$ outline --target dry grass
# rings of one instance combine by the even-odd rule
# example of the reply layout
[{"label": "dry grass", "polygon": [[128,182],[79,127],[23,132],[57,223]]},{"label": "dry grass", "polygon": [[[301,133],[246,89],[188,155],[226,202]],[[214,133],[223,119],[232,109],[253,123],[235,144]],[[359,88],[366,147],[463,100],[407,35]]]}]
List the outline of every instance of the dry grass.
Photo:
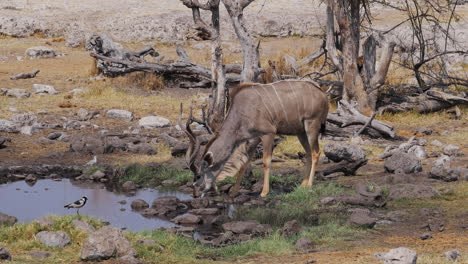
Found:
[{"label": "dry grass", "polygon": [[111,85],[114,87],[120,88],[141,89],[153,91],[158,91],[162,90],[165,86],[165,81],[163,77],[152,73],[144,72],[134,72],[124,76],[111,79]]}]

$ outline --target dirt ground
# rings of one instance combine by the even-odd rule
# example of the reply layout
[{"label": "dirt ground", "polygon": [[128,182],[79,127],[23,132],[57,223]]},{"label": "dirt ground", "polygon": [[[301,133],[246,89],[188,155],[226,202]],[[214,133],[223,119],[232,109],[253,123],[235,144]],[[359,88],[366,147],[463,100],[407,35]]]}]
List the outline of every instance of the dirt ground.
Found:
[{"label": "dirt ground", "polygon": [[[84,49],[72,49],[65,47],[64,42],[59,39],[48,39],[38,38],[18,39],[3,37],[0,41],[0,88],[22,88],[32,92],[32,84],[37,83],[54,85],[60,94],[42,96],[33,94],[30,98],[22,99],[0,97],[0,119],[8,119],[17,112],[11,112],[14,107],[18,113],[36,113],[42,121],[62,123],[62,117],[73,117],[79,108],[101,111],[114,108],[125,109],[133,112],[136,120],[151,113],[169,118],[173,124],[177,121],[179,102],[199,101],[208,94],[206,90],[158,89],[154,90],[142,88],[140,83],[132,83],[124,78],[96,80],[93,75],[94,62]],[[407,247],[417,251],[420,257],[418,263],[446,263],[442,255],[447,250],[457,248],[465,257],[457,263],[468,263],[468,182],[443,183],[418,175],[417,180],[431,184],[440,190],[451,189],[456,193],[449,199],[434,199],[403,203],[390,203],[386,210],[405,210],[409,213],[403,222],[374,230],[367,236],[355,241],[349,241],[342,246],[316,252],[289,255],[277,257],[259,256],[241,260],[242,263],[305,263],[313,258],[318,263],[380,263],[372,255],[377,252],[382,252],[395,247]],[[44,129],[32,136],[4,133],[0,134],[12,138],[12,143],[0,151],[0,165],[57,163],[82,165],[93,157],[68,152],[68,143],[60,142],[49,145],[41,145],[33,142],[37,139],[50,133],[53,129]],[[463,120],[449,120],[449,115],[444,113],[425,116],[404,115],[381,117],[396,127],[398,134],[409,138],[419,126],[427,126],[433,129],[435,133],[425,138],[430,142],[435,139],[460,146],[466,156],[456,157],[453,167],[468,167],[468,121],[465,110]],[[360,182],[372,182],[379,183],[384,180],[383,161],[375,158],[389,144],[399,144],[403,142],[390,142],[378,141],[364,147],[374,158],[353,177],[341,177],[335,180],[350,187]],[[295,38],[286,40],[270,39],[262,41],[262,57],[276,57],[279,53],[287,51],[297,55],[307,53],[320,44],[316,39],[306,38]],[[425,232],[421,227],[422,221],[419,214],[420,208],[435,208],[442,211],[447,224],[444,232],[434,233],[432,239],[420,241],[419,236]],[[170,152],[162,146],[158,146],[161,150],[157,156],[133,155],[122,153],[101,155],[99,159],[105,163],[120,165],[136,162],[166,161],[171,159]],[[50,46],[66,56],[49,59],[30,60],[23,57],[27,48],[41,45]],[[137,121],[127,122],[117,121],[101,116],[92,121],[98,126],[112,131],[122,131],[136,125]],[[197,63],[207,63],[209,56],[209,50],[200,50],[187,46],[188,55]],[[20,72],[30,72],[36,69],[42,70],[35,79],[12,81],[9,77]],[[171,58],[176,58],[174,46],[160,45],[155,48],[161,53]],[[277,169],[294,166],[300,168],[301,162],[288,160],[284,163],[273,165]],[[84,94],[71,96],[69,92],[76,88],[85,88]],[[436,158],[430,158],[423,162],[425,172],[429,171],[431,162]],[[239,59],[240,54],[229,54],[227,60],[234,62]],[[88,128],[80,131],[67,131],[67,133],[89,132],[96,133],[98,130]],[[58,160],[49,154],[55,152],[64,152],[63,156]],[[126,46],[132,49],[141,48],[143,44],[132,44]],[[435,147],[428,145],[427,149],[429,153],[438,151]],[[22,56],[24,60],[18,60],[17,56]],[[321,164],[319,169],[327,165]]]}]

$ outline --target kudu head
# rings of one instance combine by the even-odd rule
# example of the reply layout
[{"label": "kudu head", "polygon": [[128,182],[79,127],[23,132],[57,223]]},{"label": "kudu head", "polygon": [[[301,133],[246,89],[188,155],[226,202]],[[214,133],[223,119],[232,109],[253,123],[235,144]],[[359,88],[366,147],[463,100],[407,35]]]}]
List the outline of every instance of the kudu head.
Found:
[{"label": "kudu head", "polygon": [[[178,121],[178,125],[185,133],[189,139],[189,147],[186,153],[186,161],[189,168],[194,175],[193,184],[194,189],[193,194],[194,197],[203,196],[214,187],[216,188],[215,179],[215,173],[211,170],[210,165],[212,162],[212,157],[211,153],[206,153],[212,143],[217,136],[216,132],[214,136],[213,132],[208,123],[205,110],[207,106],[203,106],[202,111],[202,120],[193,117],[193,110],[190,106],[190,114],[184,126],[182,122],[182,117],[183,107],[181,103],[180,108],[180,113]],[[194,134],[190,126],[194,122],[202,125],[207,129],[208,133],[213,135],[208,143],[202,148],[199,137]]]}]

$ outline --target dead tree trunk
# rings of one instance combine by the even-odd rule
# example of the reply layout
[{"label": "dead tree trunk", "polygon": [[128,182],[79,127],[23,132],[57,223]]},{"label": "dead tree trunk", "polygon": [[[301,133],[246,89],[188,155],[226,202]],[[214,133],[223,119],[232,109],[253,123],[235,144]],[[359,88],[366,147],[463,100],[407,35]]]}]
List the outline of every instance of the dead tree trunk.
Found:
[{"label": "dead tree trunk", "polygon": [[232,22],[235,31],[238,38],[241,43],[244,59],[243,70],[241,74],[241,82],[256,82],[258,77],[261,72],[260,68],[260,64],[258,48],[253,38],[250,34],[245,26],[245,22],[243,16],[243,10],[250,4],[255,0],[222,0],[223,3],[227,10]]}]

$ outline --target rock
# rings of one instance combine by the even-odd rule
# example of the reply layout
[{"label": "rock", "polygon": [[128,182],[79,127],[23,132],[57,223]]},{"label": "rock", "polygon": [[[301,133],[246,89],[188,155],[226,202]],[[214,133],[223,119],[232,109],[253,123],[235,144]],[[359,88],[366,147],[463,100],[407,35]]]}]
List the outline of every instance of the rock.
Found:
[{"label": "rock", "polygon": [[423,146],[416,145],[411,147],[410,148],[407,153],[412,155],[416,157],[416,158],[420,160],[428,158],[428,156]]},{"label": "rock", "polygon": [[27,135],[31,136],[34,132],[35,131],[34,127],[30,126],[24,126],[20,128],[20,134]]},{"label": "rock", "polygon": [[36,236],[43,245],[50,247],[57,247],[62,248],[66,246],[71,243],[70,236],[69,238],[68,234],[62,231],[42,231],[38,233],[37,232]]},{"label": "rock", "polygon": [[431,143],[431,145],[438,147],[442,147],[443,145],[440,141],[436,140],[433,140]]},{"label": "rock", "polygon": [[11,261],[11,256],[7,249],[3,247],[0,246],[0,260],[6,260]]},{"label": "rock", "polygon": [[53,95],[59,93],[55,90],[54,86],[41,84],[33,84],[33,89],[34,89],[36,94],[43,94],[45,93]]},{"label": "rock", "polygon": [[147,116],[142,118],[141,118],[138,123],[139,126],[147,129],[160,128],[166,127],[170,126],[170,122],[168,119],[158,116]]},{"label": "rock", "polygon": [[5,147],[5,143],[7,142],[11,142],[11,139],[3,136],[0,136],[0,149],[4,147]]},{"label": "rock", "polygon": [[192,224],[196,224],[200,223],[202,219],[198,216],[193,214],[187,213],[186,214],[180,215],[172,219],[171,221],[177,224],[188,224],[188,225]]},{"label": "rock", "polygon": [[451,182],[459,180],[461,170],[457,169],[446,168],[442,166],[433,166],[429,174],[429,177],[435,179],[442,180],[446,182]]},{"label": "rock", "polygon": [[129,121],[131,121],[133,118],[133,113],[129,111],[125,110],[117,109],[112,109],[107,111],[106,115],[111,118],[123,119]]},{"label": "rock", "polygon": [[64,132],[52,132],[48,134],[47,139],[52,140],[58,140],[62,137],[66,135],[66,133]]},{"label": "rock", "polygon": [[98,261],[107,259],[115,257],[132,256],[136,256],[136,251],[132,248],[130,243],[123,235],[121,229],[109,226],[105,226],[91,234],[88,238],[83,244],[80,254],[80,259],[86,261]]},{"label": "rock", "polygon": [[42,259],[47,258],[53,255],[53,253],[52,252],[44,251],[38,251],[36,252],[31,252],[29,255],[34,258],[37,258]]},{"label": "rock", "polygon": [[246,234],[263,235],[271,232],[271,226],[267,225],[262,225],[257,222],[257,221],[250,220],[248,221],[237,221],[225,223],[221,226],[225,231],[229,231],[234,233],[237,234]]},{"label": "rock", "polygon": [[187,151],[190,145],[184,142],[180,142],[180,143],[174,146],[171,150],[171,155],[174,156],[179,156],[184,155]]},{"label": "rock", "polygon": [[25,179],[26,182],[31,182],[29,183],[34,182],[38,181],[37,180],[37,177],[32,174],[29,174]]},{"label": "rock", "polygon": [[425,233],[421,235],[420,238],[422,240],[426,240],[432,238],[432,234],[430,233]]},{"label": "rock", "polygon": [[9,120],[0,119],[0,131],[3,132],[14,133],[18,133],[19,131],[15,123]]},{"label": "rock", "polygon": [[92,118],[92,114],[85,109],[81,108],[77,111],[78,120],[83,121],[87,121],[91,119]]},{"label": "rock", "polygon": [[155,150],[153,147],[153,146],[147,143],[140,143],[136,144],[132,143],[128,143],[126,146],[127,151],[131,153],[143,154],[148,155],[153,155],[157,154],[156,148]]},{"label": "rock", "polygon": [[394,173],[398,170],[406,174],[408,174],[422,171],[421,161],[413,155],[399,151],[395,153],[391,156],[385,160],[384,166],[387,172]]},{"label": "rock", "polygon": [[37,124],[37,116],[33,114],[29,113],[25,113],[23,114],[14,114],[11,119],[11,120],[17,124],[17,126],[36,126]]},{"label": "rock", "polygon": [[109,153],[113,151],[112,147],[106,143],[104,136],[95,134],[90,134],[78,133],[80,134],[73,135],[70,139],[70,151],[77,152],[87,154],[94,154],[92,155],[100,154]]},{"label": "rock", "polygon": [[393,200],[397,200],[405,198],[413,198],[411,199],[420,198],[429,198],[434,197],[439,195],[437,191],[433,187],[429,185],[419,184],[397,184],[399,185],[392,186],[389,191],[388,199]]},{"label": "rock", "polygon": [[430,128],[426,127],[423,127],[419,128],[416,132],[416,134],[418,134],[431,135],[433,132],[434,131]]},{"label": "rock", "polygon": [[456,249],[451,249],[453,250],[446,251],[444,254],[447,260],[451,261],[455,261],[459,258],[462,257],[461,253]]},{"label": "rock", "polygon": [[299,250],[306,251],[311,250],[313,246],[312,241],[309,239],[304,237],[299,239],[298,239],[295,244],[295,247],[299,249]]},{"label": "rock", "polygon": [[452,156],[462,156],[463,154],[458,146],[452,145],[454,144],[449,144],[443,148],[443,152],[445,155]]},{"label": "rock", "polygon": [[433,167],[440,167],[447,168],[447,169],[451,167],[451,158],[449,156],[445,155],[441,155],[435,162],[434,160]]},{"label": "rock", "polygon": [[75,229],[88,233],[91,233],[96,231],[95,228],[88,223],[80,220],[75,219],[75,220],[72,221],[72,224]]},{"label": "rock", "polygon": [[366,158],[365,153],[362,148],[356,145],[349,144],[343,143],[330,143],[325,146],[324,151],[326,157],[335,162],[339,162],[345,160],[349,162],[353,162],[361,160]]},{"label": "rock", "polygon": [[292,220],[287,222],[286,222],[280,231],[281,235],[285,237],[289,237],[294,236],[300,233],[302,229],[302,225],[296,220]]},{"label": "rock", "polygon": [[137,187],[135,183],[131,181],[126,181],[122,186],[122,190],[125,192],[133,192],[137,190]]},{"label": "rock", "polygon": [[98,170],[95,172],[91,175],[90,174],[90,179],[97,181],[105,177],[106,175],[105,173],[100,170]]},{"label": "rock", "polygon": [[33,221],[37,223],[38,223],[41,228],[44,229],[52,227],[52,226],[55,222],[55,221],[46,217],[43,217],[39,218],[40,219]]},{"label": "rock", "polygon": [[361,227],[372,228],[373,228],[376,223],[378,219],[375,219],[377,218],[371,216],[371,213],[369,209],[357,208],[355,208],[352,213],[349,219],[350,224]]},{"label": "rock", "polygon": [[138,211],[141,210],[148,208],[149,208],[149,204],[145,201],[141,199],[135,199],[137,200],[133,200],[131,204],[131,208]]},{"label": "rock", "polygon": [[376,253],[375,257],[384,261],[384,264],[416,264],[417,259],[417,255],[416,252],[407,248],[400,247],[400,248],[391,249],[391,250],[385,253]]},{"label": "rock", "polygon": [[56,51],[53,49],[49,47],[41,46],[35,46],[37,47],[32,47],[27,49],[25,53],[26,56],[32,59],[41,58],[52,58],[57,56]]},{"label": "rock", "polygon": [[198,215],[214,215],[218,214],[219,210],[218,208],[201,208],[199,209],[192,209],[188,212],[191,214]]},{"label": "rock", "polygon": [[13,225],[17,222],[17,218],[13,216],[8,215],[0,212],[0,226],[9,226]]},{"label": "rock", "polygon": [[27,98],[31,96],[30,92],[29,92],[24,89],[12,88],[14,89],[8,89],[5,95],[9,97],[22,98]]}]

